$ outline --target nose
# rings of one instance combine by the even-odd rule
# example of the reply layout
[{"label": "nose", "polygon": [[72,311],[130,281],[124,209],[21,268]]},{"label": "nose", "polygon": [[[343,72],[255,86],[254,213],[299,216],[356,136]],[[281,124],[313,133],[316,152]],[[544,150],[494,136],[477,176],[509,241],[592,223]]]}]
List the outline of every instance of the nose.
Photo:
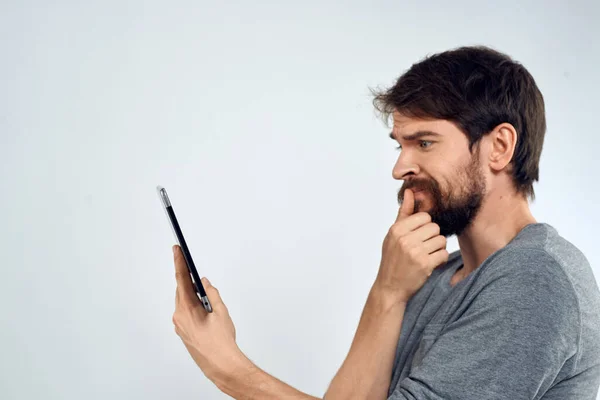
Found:
[{"label": "nose", "polygon": [[397,162],[394,166],[392,173],[393,178],[397,180],[405,180],[408,176],[413,175],[417,175],[419,172],[419,168],[417,164],[410,160],[407,155],[409,152],[403,151],[398,158]]}]

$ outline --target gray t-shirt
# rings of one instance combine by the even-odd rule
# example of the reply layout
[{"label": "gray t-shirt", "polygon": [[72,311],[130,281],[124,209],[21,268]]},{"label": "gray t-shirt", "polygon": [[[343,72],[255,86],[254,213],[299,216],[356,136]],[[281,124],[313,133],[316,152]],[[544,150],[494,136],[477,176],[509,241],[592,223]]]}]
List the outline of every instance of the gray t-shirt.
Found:
[{"label": "gray t-shirt", "polygon": [[410,300],[406,307],[394,364],[388,400],[410,399],[415,400],[461,399],[474,400],[494,399],[595,400],[600,382],[600,292],[589,263],[580,250],[558,234],[555,228],[545,223],[529,224],[508,244],[488,257],[479,267],[454,287],[450,286],[450,278],[463,265],[460,251],[452,252],[446,264],[437,268],[424,285]]}]

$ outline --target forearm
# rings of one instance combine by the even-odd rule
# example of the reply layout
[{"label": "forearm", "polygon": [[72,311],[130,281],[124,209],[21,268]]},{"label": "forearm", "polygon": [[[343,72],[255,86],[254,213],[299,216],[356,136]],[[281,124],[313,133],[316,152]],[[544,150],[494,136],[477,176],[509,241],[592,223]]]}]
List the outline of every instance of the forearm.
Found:
[{"label": "forearm", "polygon": [[228,374],[224,378],[214,381],[220,390],[237,400],[279,400],[284,398],[291,400],[319,400],[319,399],[299,391],[263,371],[245,357],[236,367],[236,371]]},{"label": "forearm", "polygon": [[324,398],[329,400],[346,399],[367,399],[382,400],[386,399],[390,383],[395,353],[406,306],[404,302],[399,302],[389,298],[374,285],[370,292],[348,355],[330,385]]}]

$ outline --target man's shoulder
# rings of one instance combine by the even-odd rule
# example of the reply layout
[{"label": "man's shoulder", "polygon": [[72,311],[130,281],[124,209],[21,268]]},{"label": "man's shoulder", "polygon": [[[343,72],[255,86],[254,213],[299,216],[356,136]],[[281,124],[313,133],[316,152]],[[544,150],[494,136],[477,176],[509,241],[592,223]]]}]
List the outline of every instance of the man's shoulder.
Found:
[{"label": "man's shoulder", "polygon": [[560,278],[572,280],[574,275],[585,272],[586,278],[590,278],[588,274],[592,272],[590,264],[584,254],[572,243],[560,235],[554,227],[546,223],[535,223],[527,226],[510,242],[503,248],[497,251],[485,260],[482,266],[492,272],[506,274],[550,274]]},{"label": "man's shoulder", "polygon": [[479,291],[491,285],[494,292],[501,293],[536,302],[547,302],[567,313],[587,314],[600,324],[600,291],[592,269],[585,255],[572,243],[560,235],[556,229],[548,224],[535,224],[529,227],[506,246],[489,257],[479,268],[475,290]]}]

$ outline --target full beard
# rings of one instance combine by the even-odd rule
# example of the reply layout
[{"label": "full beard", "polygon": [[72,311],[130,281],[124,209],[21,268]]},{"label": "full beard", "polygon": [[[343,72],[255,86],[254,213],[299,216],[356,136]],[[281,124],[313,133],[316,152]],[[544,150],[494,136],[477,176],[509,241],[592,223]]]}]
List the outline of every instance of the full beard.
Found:
[{"label": "full beard", "polygon": [[422,181],[411,180],[404,183],[398,194],[399,203],[402,204],[404,197],[404,191],[409,188],[417,188],[424,191],[426,196],[431,199],[432,205],[429,210],[424,210],[424,201],[415,199],[415,212],[424,211],[430,214],[432,221],[440,226],[440,235],[447,237],[454,235],[460,235],[472,222],[483,204],[485,192],[485,182],[483,174],[477,162],[478,157],[473,157],[471,162],[457,177],[457,182],[461,189],[458,195],[453,195],[450,189],[444,194],[438,183],[434,180]]}]

